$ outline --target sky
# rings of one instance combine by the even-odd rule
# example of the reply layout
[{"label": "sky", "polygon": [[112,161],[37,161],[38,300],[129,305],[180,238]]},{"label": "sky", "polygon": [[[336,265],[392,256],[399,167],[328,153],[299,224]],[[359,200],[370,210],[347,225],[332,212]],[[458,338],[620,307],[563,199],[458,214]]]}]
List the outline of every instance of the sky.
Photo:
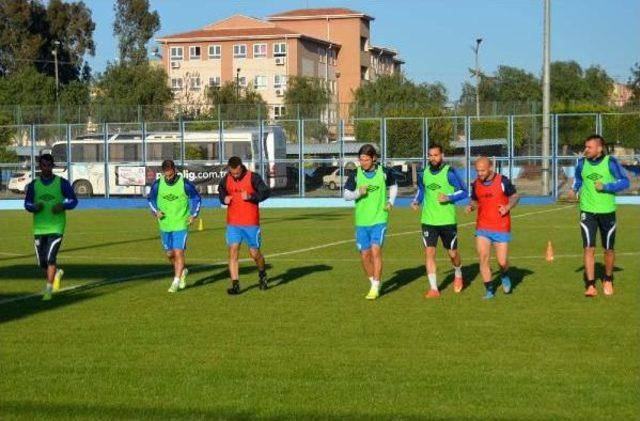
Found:
[{"label": "sky", "polygon": [[[472,81],[468,69],[474,66],[474,54],[472,50],[476,38],[483,38],[479,53],[481,71],[492,74],[500,65],[519,67],[540,76],[542,66],[543,0],[278,0],[150,0],[151,9],[160,12],[161,26],[158,36],[196,29],[234,14],[241,14],[261,18],[286,10],[310,7],[347,7],[375,17],[371,27],[371,40],[373,44],[395,48],[406,63],[404,70],[407,76],[417,82],[442,82],[447,89],[450,100],[458,100],[463,81]],[[584,68],[593,65],[601,65],[617,82],[628,82],[632,65],[640,60],[640,0],[551,0],[551,60],[575,60]],[[96,45],[96,56],[87,58],[95,73],[103,71],[107,63],[117,58],[117,42],[112,31],[114,17],[113,2],[109,0],[83,0],[92,11],[96,27],[94,38]]]}]

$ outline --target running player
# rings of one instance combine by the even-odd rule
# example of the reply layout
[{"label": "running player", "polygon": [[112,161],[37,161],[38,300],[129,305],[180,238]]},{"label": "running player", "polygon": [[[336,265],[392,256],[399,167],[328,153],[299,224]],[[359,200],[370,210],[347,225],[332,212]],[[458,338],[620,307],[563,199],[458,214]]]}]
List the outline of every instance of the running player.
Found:
[{"label": "running player", "polygon": [[500,268],[500,275],[502,287],[505,294],[509,294],[511,290],[511,282],[507,272],[509,267],[508,258],[508,244],[511,240],[511,221],[510,210],[518,204],[519,197],[514,186],[508,178],[494,172],[492,162],[486,157],[482,156],[477,159],[475,163],[477,178],[472,185],[471,202],[466,208],[468,214],[477,208],[478,212],[476,222],[476,246],[479,259],[480,272],[486,289],[484,299],[490,299],[494,297],[496,289],[492,281],[490,263],[491,243],[495,246],[496,257]]},{"label": "running player", "polygon": [[421,221],[423,241],[425,248],[426,270],[430,289],[423,295],[427,298],[434,298],[440,296],[437,283],[436,248],[439,237],[442,241],[443,246],[447,251],[454,269],[454,292],[458,293],[462,291],[464,284],[461,269],[461,257],[458,250],[456,209],[454,203],[466,198],[468,194],[467,188],[455,173],[454,169],[443,162],[444,155],[441,146],[433,144],[428,149],[428,167],[418,179],[418,191],[412,203],[412,208],[417,211],[422,203]]},{"label": "running player", "polygon": [[52,299],[52,292],[59,290],[64,271],[57,268],[57,255],[61,245],[66,225],[66,211],[77,207],[78,201],[72,187],[66,179],[53,174],[54,160],[52,154],[42,154],[39,159],[40,177],[35,179],[27,186],[24,204],[25,209],[33,214],[33,227],[36,257],[39,265],[44,271],[46,283],[42,298],[46,301]]},{"label": "running player", "polygon": [[163,247],[169,260],[174,267],[174,277],[168,292],[174,293],[185,288],[188,270],[185,266],[185,254],[188,232],[188,228],[198,216],[201,204],[201,198],[194,185],[177,172],[175,164],[172,160],[164,160],[161,167],[164,175],[153,183],[148,198],[149,205],[154,215],[158,221]]},{"label": "running player", "polygon": [[226,239],[229,250],[229,271],[231,279],[231,287],[226,291],[231,295],[240,294],[238,255],[241,243],[245,241],[249,248],[249,254],[256,264],[259,272],[259,288],[265,291],[268,287],[265,259],[261,252],[261,231],[260,226],[259,203],[267,199],[270,195],[270,190],[259,174],[249,171],[243,164],[239,157],[233,156],[228,161],[228,172],[220,182],[218,190],[220,202],[227,206],[227,220]]},{"label": "running player", "polygon": [[[392,208],[397,194],[397,185],[392,171],[377,163],[377,153],[373,145],[365,144],[360,148],[358,153],[360,166],[350,174],[345,184],[344,200],[355,200],[355,218],[357,247],[360,252],[363,268],[370,281],[371,287],[365,298],[369,300],[374,300],[378,298],[380,291],[380,282],[382,271],[382,247],[387,228],[388,214]],[[389,194],[387,199],[387,188],[389,188]]]},{"label": "running player", "polygon": [[575,171],[575,182],[568,195],[573,199],[579,192],[580,222],[584,253],[584,266],[585,296],[594,297],[598,294],[595,285],[595,256],[596,234],[600,229],[601,241],[604,251],[605,273],[602,279],[602,284],[604,295],[613,295],[613,273],[615,258],[614,250],[616,231],[616,205],[615,194],[629,187],[630,183],[623,169],[615,158],[605,153],[605,141],[600,135],[590,135],[585,141],[584,158],[579,158]]}]

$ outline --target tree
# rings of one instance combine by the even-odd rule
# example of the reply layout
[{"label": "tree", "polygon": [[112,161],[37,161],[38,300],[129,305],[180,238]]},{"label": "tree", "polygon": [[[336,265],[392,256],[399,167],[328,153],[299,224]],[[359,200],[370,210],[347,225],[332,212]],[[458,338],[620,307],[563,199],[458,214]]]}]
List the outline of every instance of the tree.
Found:
[{"label": "tree", "polygon": [[[353,115],[357,117],[402,117],[398,119],[389,119],[386,124],[387,144],[387,152],[390,157],[419,157],[423,156],[424,123],[423,117],[443,115],[447,99],[446,89],[441,83],[429,84],[425,83],[417,84],[400,75],[381,76],[373,82],[364,84],[355,91]],[[380,146],[381,121],[377,118],[357,119],[355,125],[355,133],[357,141],[375,143]],[[451,130],[451,121],[444,124],[436,124],[432,134],[439,139],[452,139],[444,133]]]},{"label": "tree", "polygon": [[287,81],[287,88],[284,95],[284,101],[288,117],[295,118],[320,118],[327,110],[328,105],[330,101],[330,96],[324,80],[318,78],[302,76],[290,76]]},{"label": "tree", "polygon": [[208,114],[204,114],[203,118],[211,118],[216,119],[219,117],[224,120],[234,121],[265,119],[267,116],[267,105],[261,95],[251,85],[244,87],[237,85],[235,81],[230,81],[219,87],[213,86],[207,87],[206,94],[207,101],[211,108]]},{"label": "tree", "polygon": [[114,6],[114,10],[116,14],[113,33],[118,39],[120,61],[135,64],[141,64],[148,61],[147,43],[160,28],[160,18],[157,11],[149,12],[149,0],[117,0]]},{"label": "tree", "polygon": [[103,114],[101,120],[110,121],[128,119],[131,115],[121,115],[122,111],[136,109],[140,106],[155,105],[150,108],[144,107],[145,114],[144,119],[162,118],[164,113],[163,107],[169,104],[173,100],[173,95],[168,85],[168,76],[163,68],[152,66],[147,63],[137,65],[125,63],[109,63],[105,72],[97,76],[95,104]]},{"label": "tree", "polygon": [[551,69],[550,73],[551,81],[551,101],[557,103],[562,103],[579,102],[597,104],[604,104],[608,103],[610,93],[613,87],[613,81],[608,75],[605,70],[598,66],[592,66],[584,71],[579,64],[574,61],[560,61],[551,63]]},{"label": "tree", "polygon": [[93,33],[95,26],[90,11],[82,1],[66,3],[61,0],[50,0],[46,8],[39,0],[0,0],[0,75],[8,75],[26,66],[34,66],[38,72],[53,76],[55,72],[54,58],[51,51],[57,50],[59,76],[60,84],[65,84],[80,77],[83,67],[85,54],[94,55]]},{"label": "tree", "polygon": [[632,104],[640,105],[640,63],[637,62],[631,69],[631,76],[629,80],[629,84],[632,92],[632,96],[631,100]]}]

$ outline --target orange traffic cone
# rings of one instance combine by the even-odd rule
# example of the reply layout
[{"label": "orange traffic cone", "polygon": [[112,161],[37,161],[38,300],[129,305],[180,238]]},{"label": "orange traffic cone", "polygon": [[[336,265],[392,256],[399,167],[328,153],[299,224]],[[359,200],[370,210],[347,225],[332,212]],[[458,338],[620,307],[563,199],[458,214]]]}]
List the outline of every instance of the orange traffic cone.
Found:
[{"label": "orange traffic cone", "polygon": [[553,248],[552,243],[549,239],[546,250],[545,258],[547,262],[552,262],[554,259],[554,252]]}]

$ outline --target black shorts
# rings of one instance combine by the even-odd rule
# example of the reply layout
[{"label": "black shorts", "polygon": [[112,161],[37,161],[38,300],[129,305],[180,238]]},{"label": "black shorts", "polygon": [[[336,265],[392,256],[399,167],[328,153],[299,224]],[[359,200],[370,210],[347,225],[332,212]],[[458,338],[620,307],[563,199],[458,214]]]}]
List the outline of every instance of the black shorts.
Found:
[{"label": "black shorts", "polygon": [[45,269],[47,266],[56,264],[57,255],[61,245],[63,236],[59,234],[48,234],[46,235],[36,235],[34,240],[35,250],[37,262],[41,268]]},{"label": "black shorts", "polygon": [[457,225],[451,225],[435,226],[422,224],[422,236],[425,247],[437,247],[438,238],[441,238],[444,248],[448,250],[456,250],[458,246],[457,235]]},{"label": "black shorts", "polygon": [[601,242],[603,247],[607,250],[613,250],[615,245],[616,225],[616,216],[615,212],[603,214],[598,214],[581,211],[580,216],[580,224],[583,243],[584,248],[596,246],[596,233],[598,229],[600,230]]}]

